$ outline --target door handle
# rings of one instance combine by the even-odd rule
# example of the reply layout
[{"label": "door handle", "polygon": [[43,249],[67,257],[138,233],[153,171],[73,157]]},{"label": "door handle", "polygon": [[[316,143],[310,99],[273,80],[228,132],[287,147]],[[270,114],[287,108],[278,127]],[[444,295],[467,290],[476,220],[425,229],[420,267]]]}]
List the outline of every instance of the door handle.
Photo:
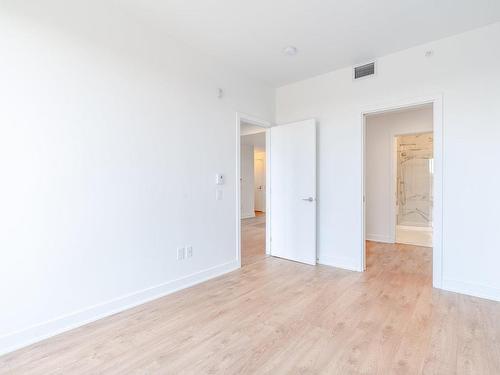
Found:
[{"label": "door handle", "polygon": [[302,198],[303,201],[313,202],[314,200],[314,198],[310,197],[306,198]]}]

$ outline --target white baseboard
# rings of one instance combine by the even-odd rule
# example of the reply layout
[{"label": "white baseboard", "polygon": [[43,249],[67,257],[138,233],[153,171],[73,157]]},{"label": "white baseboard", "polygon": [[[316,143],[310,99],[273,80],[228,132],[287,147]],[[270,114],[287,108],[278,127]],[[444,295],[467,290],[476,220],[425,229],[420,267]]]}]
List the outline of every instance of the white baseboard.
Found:
[{"label": "white baseboard", "polygon": [[[422,225],[425,224],[421,222],[417,222],[405,221],[404,224],[397,224],[397,226],[404,226],[413,228],[416,227],[426,227]],[[430,228],[432,227],[427,227]]]},{"label": "white baseboard", "polygon": [[23,330],[5,335],[0,337],[0,355],[5,354],[64,332],[120,312],[156,299],[224,274],[235,270],[239,267],[238,262],[235,260],[190,275],[139,291],[96,305],[68,314],[52,320],[35,325]]},{"label": "white baseboard", "polygon": [[348,270],[352,271],[361,272],[360,266],[359,263],[354,260],[349,258],[331,257],[320,256],[318,260],[319,265],[320,264],[334,267]]},{"label": "white baseboard", "polygon": [[399,225],[398,224],[397,229],[406,230],[416,231],[431,232],[433,231],[433,228],[431,227],[412,226],[407,225]]},{"label": "white baseboard", "polygon": [[241,215],[241,219],[245,219],[252,218],[256,217],[255,212],[251,212],[253,213],[249,213],[243,214]]},{"label": "white baseboard", "polygon": [[394,239],[389,236],[382,235],[376,234],[366,234],[366,240],[377,242],[388,243],[394,243]]},{"label": "white baseboard", "polygon": [[453,292],[496,301],[500,301],[500,289],[492,287],[481,285],[473,284],[465,282],[447,279],[443,279],[442,285],[442,289]]}]

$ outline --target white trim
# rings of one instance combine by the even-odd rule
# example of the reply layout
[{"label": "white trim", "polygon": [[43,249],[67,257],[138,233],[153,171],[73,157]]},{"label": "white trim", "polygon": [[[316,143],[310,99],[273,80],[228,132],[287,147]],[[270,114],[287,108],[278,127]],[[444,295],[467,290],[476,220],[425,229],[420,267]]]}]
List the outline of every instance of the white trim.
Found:
[{"label": "white trim", "polygon": [[401,100],[394,103],[386,104],[375,104],[360,111],[360,119],[362,128],[362,134],[361,151],[362,149],[361,166],[362,175],[361,182],[361,213],[362,217],[361,234],[361,260],[360,269],[364,271],[366,267],[365,232],[365,164],[366,115],[371,114],[387,112],[425,104],[433,104],[433,123],[434,145],[434,196],[433,219],[433,286],[437,288],[442,288],[443,282],[442,262],[443,256],[443,219],[443,200],[444,192],[443,181],[444,147],[443,143],[444,135],[443,108],[443,98],[442,94]]},{"label": "white trim", "polygon": [[[269,149],[269,140],[270,142],[269,129],[272,123],[241,112],[236,112],[236,185],[236,255],[238,267],[241,267],[241,219],[246,218],[241,213],[241,173],[240,169],[241,159],[241,122],[243,121],[266,129],[266,151]],[[269,188],[270,184],[270,165],[268,152],[266,152],[266,254],[270,254],[270,209],[270,192]]]},{"label": "white trim", "polygon": [[375,234],[366,234],[365,239],[371,241],[387,243],[395,243],[395,241],[391,236]]},{"label": "white trim", "polygon": [[408,230],[426,232],[432,232],[433,228],[431,227],[426,227],[415,225],[396,225],[397,229]]},{"label": "white trim", "polygon": [[335,257],[321,256],[317,259],[317,264],[319,264],[347,270],[352,271],[360,272],[359,265],[355,259]]},{"label": "white trim", "polygon": [[266,254],[271,256],[271,204],[270,206],[271,198],[271,167],[270,169],[271,161],[271,155],[270,151],[271,147],[271,135],[269,129],[266,132]]},{"label": "white trim", "polygon": [[253,213],[249,213],[243,214],[241,215],[241,219],[245,219],[254,218],[256,217],[255,212]]},{"label": "white trim", "polygon": [[7,334],[0,337],[0,355],[5,354],[56,335],[98,320],[148,302],[165,296],[235,270],[239,268],[237,261],[233,261],[206,269],[181,278],[164,283],[119,297],[54,319],[35,325],[23,330]]},{"label": "white trim", "polygon": [[397,230],[396,230],[398,210],[397,185],[397,156],[396,158],[397,150],[397,135],[390,133],[391,139],[391,152],[390,179],[391,177],[390,186],[390,190],[391,198],[389,201],[390,206],[389,209],[391,214],[389,219],[390,227],[390,235],[392,243],[396,243],[396,238]]},{"label": "white trim", "polygon": [[476,297],[483,298],[500,302],[500,289],[492,287],[481,285],[469,283],[461,281],[447,279],[443,279],[442,289],[452,292],[464,294]]}]

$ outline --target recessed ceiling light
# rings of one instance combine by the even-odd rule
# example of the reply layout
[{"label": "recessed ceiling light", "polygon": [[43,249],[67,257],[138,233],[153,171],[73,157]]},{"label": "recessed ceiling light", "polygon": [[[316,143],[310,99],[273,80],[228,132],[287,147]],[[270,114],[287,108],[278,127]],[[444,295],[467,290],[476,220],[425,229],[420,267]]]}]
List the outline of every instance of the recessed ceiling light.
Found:
[{"label": "recessed ceiling light", "polygon": [[298,49],[296,47],[292,46],[286,46],[282,51],[283,54],[287,56],[294,56],[298,53]]}]

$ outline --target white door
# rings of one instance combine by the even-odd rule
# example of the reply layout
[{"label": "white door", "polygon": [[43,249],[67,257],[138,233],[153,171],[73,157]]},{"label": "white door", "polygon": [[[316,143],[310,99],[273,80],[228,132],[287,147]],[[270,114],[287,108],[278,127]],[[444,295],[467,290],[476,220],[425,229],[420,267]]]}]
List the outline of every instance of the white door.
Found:
[{"label": "white door", "polygon": [[270,217],[271,255],[309,264],[316,264],[316,129],[315,120],[307,120],[270,128],[270,182]]},{"label": "white door", "polygon": [[266,202],[266,163],[265,152],[260,152],[255,154],[255,162],[254,166],[255,172],[255,210],[258,211],[265,212]]}]

